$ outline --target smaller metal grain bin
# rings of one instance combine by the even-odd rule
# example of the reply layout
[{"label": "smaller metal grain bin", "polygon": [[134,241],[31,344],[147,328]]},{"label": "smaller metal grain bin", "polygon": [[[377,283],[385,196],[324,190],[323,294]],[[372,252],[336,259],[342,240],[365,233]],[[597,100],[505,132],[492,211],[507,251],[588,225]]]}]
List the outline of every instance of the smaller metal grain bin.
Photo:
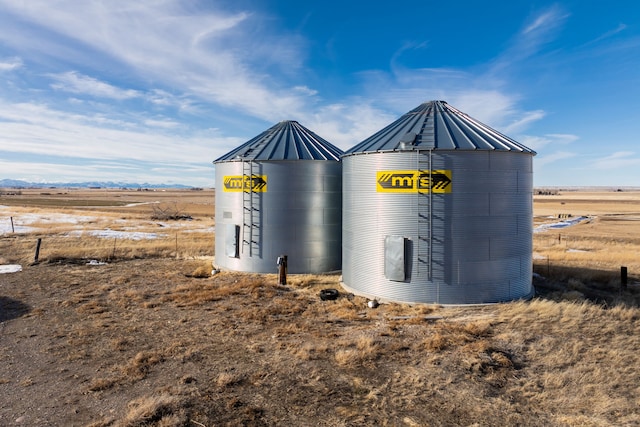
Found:
[{"label": "smaller metal grain bin", "polygon": [[532,296],[532,158],[535,152],[442,101],[425,102],[349,150],[343,157],[343,284],[346,289],[361,295],[400,302],[455,304],[490,303]]},{"label": "smaller metal grain bin", "polygon": [[341,232],[342,174],[340,158],[342,151],[295,121],[282,121],[237,148],[215,160],[216,192],[215,215],[215,262],[218,267],[229,270],[262,273],[276,273],[278,256],[288,255],[288,273],[320,273],[339,270],[341,266]]}]

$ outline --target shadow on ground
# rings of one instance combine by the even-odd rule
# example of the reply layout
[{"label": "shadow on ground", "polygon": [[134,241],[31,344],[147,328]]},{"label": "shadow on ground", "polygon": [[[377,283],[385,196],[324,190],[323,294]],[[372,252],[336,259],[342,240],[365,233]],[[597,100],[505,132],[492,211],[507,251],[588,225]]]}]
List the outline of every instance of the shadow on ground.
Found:
[{"label": "shadow on ground", "polygon": [[609,271],[554,265],[550,266],[534,265],[534,279],[533,283],[538,296],[551,299],[560,299],[587,300],[597,304],[608,306],[623,304],[627,306],[640,307],[640,278],[629,275],[626,286],[622,285],[620,275]]},{"label": "shadow on ground", "polygon": [[0,323],[16,318],[20,317],[28,313],[31,308],[27,305],[18,300],[13,299],[8,297],[0,296]]}]

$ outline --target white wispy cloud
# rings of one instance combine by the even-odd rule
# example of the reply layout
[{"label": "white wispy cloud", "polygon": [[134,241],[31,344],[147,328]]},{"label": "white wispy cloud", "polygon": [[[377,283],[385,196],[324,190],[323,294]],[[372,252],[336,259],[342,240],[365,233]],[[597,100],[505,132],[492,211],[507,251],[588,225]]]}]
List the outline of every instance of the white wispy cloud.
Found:
[{"label": "white wispy cloud", "polygon": [[[509,50],[472,69],[450,68],[413,68],[402,66],[402,52],[429,47],[428,41],[403,44],[390,59],[390,70],[366,70],[356,75],[361,79],[354,96],[328,100],[305,79],[306,42],[298,35],[273,28],[257,13],[245,10],[225,11],[212,2],[186,2],[179,0],[112,0],[108,5],[98,0],[31,0],[27,2],[0,0],[0,24],[0,43],[24,53],[25,57],[0,60],[0,72],[32,67],[31,58],[46,58],[67,68],[46,72],[55,96],[21,103],[0,97],[0,147],[7,152],[83,159],[84,163],[73,169],[74,160],[64,167],[71,173],[89,175],[97,170],[131,176],[142,172],[128,162],[156,162],[155,171],[178,179],[181,170],[207,174],[209,162],[232,149],[271,124],[284,119],[294,119],[343,149],[348,149],[420,103],[439,98],[506,134],[522,132],[545,116],[545,110],[520,108],[521,92],[512,83],[513,67],[539,51],[569,15],[556,5],[532,17],[514,37]],[[525,135],[520,141],[533,148],[572,142],[571,135],[551,134],[538,137]],[[246,134],[230,136],[217,132],[215,121],[219,116]],[[194,132],[187,123],[194,118],[211,121],[212,128]],[[566,152],[542,157],[543,163],[569,157],[571,153]],[[252,132],[241,121],[249,117],[254,128],[263,122],[265,127]],[[53,174],[56,166],[36,163],[45,172]],[[16,162],[17,166],[34,173],[38,170]],[[169,117],[167,109],[178,109],[176,117]],[[131,108],[118,111],[117,105],[126,105]],[[85,162],[100,159],[89,166]]]},{"label": "white wispy cloud", "polygon": [[311,113],[301,116],[302,124],[333,144],[344,150],[352,147],[384,126],[397,118],[371,105],[370,101],[362,99],[347,99],[345,103],[328,104]]},{"label": "white wispy cloud", "polygon": [[548,137],[543,136],[527,135],[521,135],[518,137],[518,141],[528,147],[536,151],[540,151],[544,147],[551,143],[552,139]]},{"label": "white wispy cloud", "polygon": [[[55,35],[46,40],[36,37],[24,37],[0,30],[0,39],[17,49],[42,53],[40,43],[47,42],[49,55],[88,66],[92,66],[86,59],[87,49],[104,55],[94,65],[97,69],[124,68],[136,71],[141,78],[157,80],[159,84],[192,94],[210,102],[241,110],[266,120],[276,120],[303,107],[303,99],[309,95],[284,86],[267,74],[271,67],[293,70],[301,64],[300,37],[283,34],[256,34],[260,17],[244,11],[230,13],[216,9],[209,4],[190,5],[178,0],[142,0],[134,2],[114,1],[107,7],[100,1],[86,1],[79,3],[73,0],[16,2],[0,0],[0,7],[35,25],[31,32],[46,31]],[[59,88],[75,91],[91,91],[98,96],[129,97],[137,93],[103,85],[89,77],[73,73],[59,75]]]},{"label": "white wispy cloud", "polygon": [[10,58],[0,59],[0,72],[7,71],[11,71],[19,68],[23,66],[23,62],[20,58],[14,57]]},{"label": "white wispy cloud", "polygon": [[519,85],[512,76],[543,48],[546,44],[555,37],[570,15],[561,6],[554,5],[533,15],[513,37],[508,47],[494,58],[487,58],[486,62],[469,69],[451,68],[424,68],[416,69],[403,66],[401,59],[404,52],[410,49],[420,49],[428,46],[429,42],[403,44],[390,59],[391,73],[372,70],[362,73],[369,92],[378,96],[379,104],[386,105],[400,110],[415,107],[420,102],[436,99],[445,100],[478,120],[507,134],[520,133],[545,117],[546,113],[544,109],[525,110],[520,107],[521,95]]},{"label": "white wispy cloud", "polygon": [[[45,0],[18,3],[7,0],[0,0],[0,7],[59,37],[60,41],[49,39],[51,54],[73,61],[82,58],[87,48],[102,54],[100,61],[110,61],[110,65],[134,70],[141,76],[158,82],[158,87],[142,93],[137,87],[124,88],[115,86],[85,73],[70,71],[53,75],[55,88],[77,94],[122,100],[141,97],[158,106],[177,106],[186,110],[195,108],[194,97],[270,122],[275,122],[295,116],[314,116],[314,123],[325,123],[326,129],[356,126],[347,137],[335,136],[344,140],[350,140],[368,126],[358,121],[333,117],[329,106],[319,108],[309,99],[321,95],[303,83],[290,85],[267,71],[271,69],[301,70],[305,43],[299,36],[281,32],[259,33],[261,16],[247,11],[226,12],[204,4],[188,6],[178,0],[125,2],[114,2],[107,8],[100,2],[87,0],[79,5],[74,0],[60,0],[54,4]],[[508,130],[519,130],[544,114],[541,110],[521,111],[517,108],[518,95],[498,87],[503,84],[487,73],[458,69],[412,69],[403,67],[398,59],[406,49],[421,49],[429,45],[428,41],[404,43],[391,60],[392,75],[374,70],[361,75],[369,98],[365,103],[370,116],[389,117],[391,111],[404,112],[422,102],[433,99],[443,99],[489,125]],[[551,8],[533,19],[521,33],[527,35],[543,33],[564,17],[560,9]],[[6,43],[27,51],[40,49],[38,38],[15,37],[0,30],[0,36]],[[357,110],[365,108],[345,98],[339,102]],[[170,94],[166,87],[172,87],[175,94],[191,94],[187,96]],[[354,102],[363,103],[361,97]]]},{"label": "white wispy cloud", "polygon": [[147,162],[174,162],[178,160],[186,164],[197,164],[213,160],[215,156],[220,154],[219,149],[241,141],[237,138],[225,138],[213,133],[209,135],[175,134],[164,132],[174,127],[171,122],[150,120],[146,125],[132,122],[122,122],[117,126],[105,126],[92,115],[87,116],[76,113],[69,113],[51,108],[45,105],[28,103],[14,104],[0,103],[0,119],[3,123],[3,131],[0,135],[0,146],[4,151],[84,159],[123,160],[135,160]]},{"label": "white wispy cloud", "polygon": [[511,54],[516,48],[524,55],[529,55],[537,50],[555,36],[556,32],[563,26],[570,14],[563,9],[559,4],[555,4],[532,16],[530,20],[524,27],[515,40],[514,49],[510,49]]},{"label": "white wispy cloud", "polygon": [[535,60],[536,55],[540,54],[548,43],[556,38],[570,16],[559,4],[555,4],[532,15],[525,23],[522,29],[514,35],[506,49],[498,54],[488,65],[485,78],[497,81],[503,84],[508,83],[513,80],[514,73],[522,67],[528,67],[528,61]]},{"label": "white wispy cloud", "polygon": [[534,159],[534,165],[537,169],[547,165],[558,161],[567,159],[572,158],[577,156],[577,154],[573,152],[561,151],[552,153],[541,156],[536,156]]},{"label": "white wispy cloud", "polygon": [[522,130],[527,128],[532,123],[536,121],[540,120],[545,117],[545,112],[541,110],[536,110],[534,111],[528,111],[521,114],[514,121],[509,124],[504,128],[504,132],[509,133],[516,133]]},{"label": "white wispy cloud", "polygon": [[551,138],[556,142],[562,144],[569,144],[578,140],[580,137],[576,135],[570,134],[548,134],[547,136]]},{"label": "white wispy cloud", "polygon": [[602,40],[607,39],[613,36],[626,30],[628,27],[625,23],[620,23],[617,27],[613,29],[606,32],[588,43],[589,44],[596,43]]},{"label": "white wispy cloud", "polygon": [[559,17],[563,17],[558,12],[557,6],[553,6],[548,10],[547,10],[542,13],[535,16],[534,17],[531,22],[528,23],[522,31],[522,34],[528,34],[537,31],[544,31],[548,28],[555,25]]},{"label": "white wispy cloud", "polygon": [[172,183],[183,184],[187,178],[190,184],[206,187],[211,187],[214,183],[214,170],[211,164],[205,166],[176,164],[159,165],[154,167],[143,164],[119,163],[115,162],[110,164],[95,162],[79,164],[71,159],[62,160],[49,158],[39,161],[7,161],[0,158],[0,169],[15,178],[29,182],[47,183],[58,182],[75,182],[105,181],[158,184],[163,183],[168,184]]},{"label": "white wispy cloud", "polygon": [[317,95],[319,91],[310,88],[306,86],[296,86],[292,88],[294,89],[293,90],[304,95],[311,96]]},{"label": "white wispy cloud", "polygon": [[497,90],[463,89],[457,88],[451,92],[449,97],[451,104],[478,120],[494,128],[500,128],[516,113],[515,98],[506,93]]},{"label": "white wispy cloud", "polygon": [[592,165],[595,169],[606,170],[618,170],[631,167],[636,167],[640,166],[640,157],[637,157],[635,152],[631,151],[617,151],[608,156],[595,160]]},{"label": "white wispy cloud", "polygon": [[526,146],[535,150],[539,151],[546,147],[564,146],[571,144],[579,139],[578,135],[566,134],[546,134],[541,136],[529,135],[519,135],[518,140]]},{"label": "white wispy cloud", "polygon": [[81,94],[98,97],[108,98],[118,100],[128,99],[138,97],[141,95],[139,91],[128,89],[122,89],[89,76],[82,75],[74,71],[64,72],[66,73],[52,74],[48,76],[56,82],[51,84],[52,89],[60,90],[76,94]]},{"label": "white wispy cloud", "polygon": [[144,94],[144,99],[157,106],[164,107],[173,107],[183,112],[190,113],[196,113],[198,109],[192,96],[185,94],[174,94],[165,90],[154,88]]},{"label": "white wispy cloud", "polygon": [[144,119],[144,124],[149,127],[154,128],[174,129],[182,125],[178,122],[171,119]]}]

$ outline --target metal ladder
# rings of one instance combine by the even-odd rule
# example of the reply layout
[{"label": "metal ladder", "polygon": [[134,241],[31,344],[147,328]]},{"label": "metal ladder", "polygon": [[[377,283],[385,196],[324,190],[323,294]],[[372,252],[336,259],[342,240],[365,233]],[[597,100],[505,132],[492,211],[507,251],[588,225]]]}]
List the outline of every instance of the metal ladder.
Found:
[{"label": "metal ladder", "polygon": [[418,270],[419,275],[426,275],[428,280],[432,280],[433,276],[433,185],[432,175],[433,171],[432,158],[433,150],[435,147],[436,135],[435,122],[436,110],[431,110],[429,116],[423,123],[420,133],[420,145],[425,149],[416,151],[417,159],[418,181],[417,186],[417,198],[418,218],[417,222],[418,240],[417,244]]},{"label": "metal ladder", "polygon": [[254,178],[260,175],[260,164],[250,160],[246,161],[242,160],[242,194],[243,216],[242,239],[242,244],[241,253],[246,254],[245,248],[248,249],[248,253],[249,257],[260,254],[260,206],[261,196],[254,191]]},{"label": "metal ladder", "polygon": [[[418,237],[417,246],[418,268],[418,274],[422,275],[426,274],[430,281],[432,278],[432,269],[433,217],[433,195],[431,190],[432,154],[432,150],[417,150],[417,167],[419,178],[417,189],[417,225]],[[424,183],[421,187],[420,183]]]}]

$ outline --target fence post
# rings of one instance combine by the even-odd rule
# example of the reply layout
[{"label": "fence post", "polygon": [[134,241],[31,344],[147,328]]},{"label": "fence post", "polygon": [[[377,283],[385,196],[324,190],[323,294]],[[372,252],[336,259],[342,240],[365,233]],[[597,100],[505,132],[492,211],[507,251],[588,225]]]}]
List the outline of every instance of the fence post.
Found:
[{"label": "fence post", "polygon": [[281,255],[278,259],[277,261],[279,277],[278,282],[279,285],[286,285],[287,265],[287,255]]},{"label": "fence post", "polygon": [[42,239],[38,237],[37,242],[36,250],[35,252],[34,263],[38,263],[39,255],[41,244]]},{"label": "fence post", "polygon": [[15,233],[14,224],[13,217],[10,217],[11,223],[12,233]]}]

